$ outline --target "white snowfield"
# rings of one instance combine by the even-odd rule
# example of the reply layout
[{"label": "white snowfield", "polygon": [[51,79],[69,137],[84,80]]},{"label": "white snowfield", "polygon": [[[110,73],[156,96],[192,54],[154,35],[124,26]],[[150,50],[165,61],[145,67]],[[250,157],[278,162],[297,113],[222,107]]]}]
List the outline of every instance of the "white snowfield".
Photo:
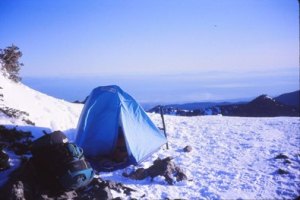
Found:
[{"label": "white snowfield", "polygon": [[10,124],[14,124],[19,125],[19,128],[27,129],[28,127],[25,122],[21,120],[22,117],[31,121],[35,123],[35,127],[31,127],[30,130],[37,136],[41,136],[43,133],[40,131],[43,130],[50,132],[56,130],[60,130],[66,132],[67,134],[72,133],[70,136],[73,135],[83,106],[82,104],[76,104],[52,97],[32,89],[21,83],[16,83],[10,80],[2,75],[2,71],[0,71],[0,94],[4,95],[1,97],[2,101],[0,101],[0,108],[7,107],[19,110],[25,112],[29,114],[29,116],[24,115],[19,119],[11,118],[7,116],[0,112],[0,124],[6,125]]},{"label": "white snowfield", "polygon": [[[111,173],[103,173],[100,175],[106,179],[111,179],[122,182],[140,191],[141,197],[144,193],[148,199],[154,199],[160,198],[207,199],[281,199],[285,198],[290,199],[296,198],[300,193],[300,153],[299,149],[300,145],[300,123],[299,118],[284,117],[272,118],[249,118],[233,117],[211,116],[189,117],[167,116],[165,118],[167,126],[168,138],[170,149],[168,150],[162,149],[142,165],[147,167],[158,157],[173,156],[176,164],[180,167],[184,169],[190,181],[176,183],[174,186],[168,186],[163,179],[142,181],[129,181],[121,175],[123,171],[122,170]],[[284,159],[273,159],[281,153],[288,156],[290,163],[285,163]],[[182,150],[187,144],[193,148],[191,152],[186,153]],[[276,172],[280,169],[290,172],[287,174],[281,175]],[[159,123],[160,119],[158,115],[151,115],[155,122]]]},{"label": "white snowfield", "polygon": [[[136,190],[131,197],[149,199],[178,198],[191,199],[294,199],[300,195],[300,117],[257,118],[210,116],[189,117],[165,116],[169,145],[169,150],[164,146],[145,161],[139,166],[129,166],[128,168],[111,172],[101,172],[99,176],[104,179],[118,181]],[[42,130],[50,131],[61,130],[65,132],[71,140],[75,137],[78,118],[82,109],[82,105],[74,104],[45,95],[21,84],[17,84],[0,75],[0,94],[3,94],[1,105],[27,112],[29,114],[28,119],[35,123],[35,126],[28,125],[23,121],[8,117],[0,113],[0,124],[10,126],[18,125],[20,129],[32,131],[36,137],[42,135]],[[165,182],[163,177],[158,177],[153,180],[149,178],[141,181],[131,180],[122,176],[122,172],[128,172],[139,167],[149,167],[157,157],[164,158],[168,156],[172,156],[176,165],[183,169],[189,180],[169,185]],[[157,126],[161,124],[160,116],[155,114],[149,114]],[[189,144],[192,148],[191,152],[185,153],[182,149]],[[274,159],[280,154],[286,155],[288,159]],[[114,197],[125,197],[125,194],[114,192]],[[279,169],[287,174],[278,173]]]}]

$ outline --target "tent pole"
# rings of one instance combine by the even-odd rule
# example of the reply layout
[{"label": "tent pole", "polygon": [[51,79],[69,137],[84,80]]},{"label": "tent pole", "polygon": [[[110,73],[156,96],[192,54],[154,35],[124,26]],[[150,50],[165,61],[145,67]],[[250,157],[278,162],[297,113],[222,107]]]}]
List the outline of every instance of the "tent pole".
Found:
[{"label": "tent pole", "polygon": [[[163,110],[163,106],[161,106],[159,107],[161,118],[162,118],[162,122],[164,134],[167,140],[166,128],[164,119]],[[166,144],[167,149],[169,149],[168,142]]]}]

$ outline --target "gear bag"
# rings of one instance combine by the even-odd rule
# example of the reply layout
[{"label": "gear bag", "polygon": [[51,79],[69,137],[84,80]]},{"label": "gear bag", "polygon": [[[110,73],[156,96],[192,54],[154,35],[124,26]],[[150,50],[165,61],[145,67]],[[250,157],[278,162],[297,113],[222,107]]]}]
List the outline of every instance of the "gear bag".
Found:
[{"label": "gear bag", "polygon": [[83,150],[75,144],[67,142],[67,138],[61,131],[56,131],[45,135],[34,141],[31,149],[33,162],[36,167],[38,172],[47,179],[52,179],[52,183],[58,182],[60,186],[67,190],[72,189],[77,189],[81,187],[85,186],[89,184],[93,178],[94,172],[89,163],[85,159],[83,155]]}]

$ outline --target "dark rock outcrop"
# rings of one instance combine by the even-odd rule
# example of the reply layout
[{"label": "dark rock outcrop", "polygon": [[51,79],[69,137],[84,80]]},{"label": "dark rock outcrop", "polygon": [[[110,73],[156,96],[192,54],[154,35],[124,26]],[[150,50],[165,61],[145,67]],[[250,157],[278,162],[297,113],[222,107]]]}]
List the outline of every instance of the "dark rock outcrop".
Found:
[{"label": "dark rock outcrop", "polygon": [[277,159],[288,159],[288,156],[285,155],[281,153],[279,154],[274,158]]},{"label": "dark rock outcrop", "polygon": [[14,152],[15,154],[20,155],[24,154],[29,153],[29,146],[31,145],[33,136],[32,136],[31,132],[27,131],[17,130],[17,128],[15,127],[10,129],[5,127],[5,126],[0,125],[0,145],[4,146],[8,149]]},{"label": "dark rock outcrop", "polygon": [[123,176],[133,179],[137,180],[141,180],[146,178],[147,177],[151,177],[152,179],[157,176],[163,176],[168,184],[172,185],[176,182],[182,181],[183,180],[187,180],[187,176],[183,173],[182,169],[181,169],[172,162],[172,158],[170,157],[166,157],[168,158],[162,159],[159,158],[154,161],[153,165],[146,169],[142,168],[139,168],[135,171],[129,174],[123,172]]},{"label": "dark rock outcrop", "polygon": [[4,106],[5,107],[0,107],[0,112],[4,114],[10,118],[13,118],[20,119],[29,125],[35,125],[35,123],[28,119],[29,114],[26,112]]},{"label": "dark rock outcrop", "polygon": [[3,151],[2,147],[0,147],[0,172],[2,171],[10,168],[9,160],[9,156]]}]

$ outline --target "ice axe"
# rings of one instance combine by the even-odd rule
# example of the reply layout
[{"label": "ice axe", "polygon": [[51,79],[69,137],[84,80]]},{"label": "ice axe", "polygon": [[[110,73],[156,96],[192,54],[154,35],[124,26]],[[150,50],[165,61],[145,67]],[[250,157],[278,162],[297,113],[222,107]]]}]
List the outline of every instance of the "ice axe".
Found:
[{"label": "ice axe", "polygon": [[[163,110],[163,106],[159,106],[159,111],[162,119],[162,123],[163,127],[162,129],[167,140],[166,128],[164,119]],[[169,149],[168,142],[166,144],[167,149]]]}]

